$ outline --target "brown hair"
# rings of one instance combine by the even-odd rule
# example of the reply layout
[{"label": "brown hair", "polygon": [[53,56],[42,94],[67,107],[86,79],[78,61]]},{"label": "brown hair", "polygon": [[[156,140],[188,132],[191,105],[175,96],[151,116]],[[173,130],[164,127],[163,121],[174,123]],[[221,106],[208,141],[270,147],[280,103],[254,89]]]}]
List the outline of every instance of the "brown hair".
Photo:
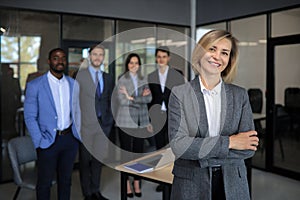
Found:
[{"label": "brown hair", "polygon": [[158,46],[160,47],[156,48],[155,52],[155,56],[157,56],[157,53],[160,51],[166,53],[167,53],[168,56],[170,56],[170,51],[168,47],[166,46]]},{"label": "brown hair", "polygon": [[104,46],[100,44],[96,44],[96,45],[91,46],[88,52],[91,53],[92,50],[93,52],[93,49],[98,48],[102,49],[103,50],[103,54],[105,57],[105,47]]},{"label": "brown hair", "polygon": [[139,79],[143,79],[143,77],[141,73],[141,60],[139,55],[135,53],[131,53],[131,55],[130,53],[126,59],[125,64],[125,77],[127,78],[131,77],[129,75],[129,68],[128,66],[132,58],[135,57],[138,59],[138,63],[140,67],[139,68],[137,72],[138,77]]},{"label": "brown hair", "polygon": [[223,30],[214,30],[207,32],[198,42],[192,54],[192,67],[195,74],[197,75],[199,74],[200,62],[201,59],[211,45],[225,38],[231,41],[232,47],[231,49],[229,61],[227,67],[222,71],[221,76],[226,83],[231,83],[235,77],[236,76],[238,60],[238,54],[239,56],[238,48],[237,43],[238,45],[238,41],[230,32]]}]

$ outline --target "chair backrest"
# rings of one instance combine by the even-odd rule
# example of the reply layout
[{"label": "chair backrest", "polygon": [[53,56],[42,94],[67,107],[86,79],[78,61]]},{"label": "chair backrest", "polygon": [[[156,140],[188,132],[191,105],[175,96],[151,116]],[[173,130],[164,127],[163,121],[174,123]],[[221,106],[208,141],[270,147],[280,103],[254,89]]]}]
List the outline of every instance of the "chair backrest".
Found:
[{"label": "chair backrest", "polygon": [[291,119],[289,115],[286,111],[286,109],[283,105],[279,104],[275,104],[274,106],[275,120],[274,124],[275,126],[275,134],[277,134],[282,135],[289,130],[290,122]]},{"label": "chair backrest", "polygon": [[285,107],[289,108],[290,109],[298,108],[299,110],[300,106],[300,88],[299,88],[290,87],[285,89],[285,96],[284,100],[285,102]]},{"label": "chair backrest", "polygon": [[36,151],[31,138],[30,136],[19,136],[21,137],[12,138],[8,143],[8,153],[13,171],[14,176],[14,180],[17,185],[19,185],[23,182],[20,169],[20,165],[31,162],[37,160],[37,156]]},{"label": "chair backrest", "polygon": [[257,88],[251,88],[249,89],[248,90],[248,94],[251,107],[253,113],[260,113],[262,112],[263,100],[263,93],[261,89]]}]

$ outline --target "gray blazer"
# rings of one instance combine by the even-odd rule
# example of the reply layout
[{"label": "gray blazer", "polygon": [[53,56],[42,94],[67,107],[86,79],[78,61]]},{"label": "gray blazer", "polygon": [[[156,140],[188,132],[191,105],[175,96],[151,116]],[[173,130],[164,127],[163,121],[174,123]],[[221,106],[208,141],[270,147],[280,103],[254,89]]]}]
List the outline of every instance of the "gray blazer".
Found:
[{"label": "gray blazer", "polygon": [[[96,86],[94,82],[88,69],[80,69],[77,74],[76,79],[79,85],[79,96],[81,115],[81,135],[82,141],[85,146],[93,155],[95,157],[100,160],[107,156],[107,149],[110,142],[108,138],[110,132],[113,125],[113,117],[111,107],[111,97],[114,85],[112,77],[108,73],[103,72],[103,79],[104,85],[103,92],[100,99],[96,98],[95,97]],[[101,120],[97,119],[95,107],[98,103],[100,106],[102,115],[101,116]]]},{"label": "gray blazer", "polygon": [[[121,86],[125,86],[129,95],[134,97],[134,101],[129,101],[124,94],[118,93],[117,96],[119,104],[119,108],[117,113],[116,122],[117,126],[127,128],[136,128],[141,127],[141,128],[145,127],[150,124],[147,104],[151,101],[153,95],[141,96],[145,88],[149,88],[146,78],[138,79],[138,92],[136,96],[134,85],[132,80],[130,76],[127,77],[124,75],[119,79],[117,89]],[[139,122],[139,127],[138,125]]]},{"label": "gray blazer", "polygon": [[222,84],[221,95],[222,100],[221,107],[221,127],[220,135],[216,137],[208,137],[208,125],[204,99],[200,87],[198,75],[195,79],[188,83],[173,88],[169,103],[169,129],[170,145],[176,157],[173,170],[174,178],[172,190],[172,199],[181,200],[211,200],[211,176],[212,174],[211,167],[215,165],[221,165],[223,174],[226,199],[229,200],[250,199],[249,191],[247,181],[247,171],[244,163],[244,159],[254,156],[254,151],[248,150],[233,150],[228,148],[229,144],[229,136],[240,132],[254,130],[254,127],[251,108],[246,90],[233,84]]}]

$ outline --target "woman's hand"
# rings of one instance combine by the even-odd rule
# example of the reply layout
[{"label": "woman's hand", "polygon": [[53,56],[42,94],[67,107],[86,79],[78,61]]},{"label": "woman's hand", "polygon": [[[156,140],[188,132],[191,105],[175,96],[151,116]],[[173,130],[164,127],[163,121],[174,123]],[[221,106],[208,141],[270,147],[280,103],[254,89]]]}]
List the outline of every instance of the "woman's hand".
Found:
[{"label": "woman's hand", "polygon": [[147,131],[151,133],[153,133],[153,128],[152,124],[148,124],[147,127]]},{"label": "woman's hand", "polygon": [[149,88],[145,88],[143,91],[142,96],[146,96],[151,94],[151,92]]},{"label": "woman's hand", "polygon": [[122,95],[123,93],[127,99],[129,100],[133,100],[135,99],[131,96],[129,96],[127,90],[125,86],[121,86],[119,87],[119,91]]},{"label": "woman's hand", "polygon": [[244,150],[252,150],[256,151],[259,143],[259,139],[257,136],[257,132],[255,131],[250,131],[246,132],[242,132],[235,135],[231,135],[229,138],[229,149]]}]

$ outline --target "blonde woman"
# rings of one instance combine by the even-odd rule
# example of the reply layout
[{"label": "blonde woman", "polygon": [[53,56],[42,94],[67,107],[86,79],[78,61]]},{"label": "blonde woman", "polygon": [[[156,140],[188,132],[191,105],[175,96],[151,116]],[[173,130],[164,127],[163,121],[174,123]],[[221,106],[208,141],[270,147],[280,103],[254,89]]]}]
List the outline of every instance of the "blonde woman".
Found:
[{"label": "blonde woman", "polygon": [[258,141],[257,133],[254,129],[252,114],[247,92],[244,88],[231,84],[236,71],[238,56],[238,50],[237,41],[231,33],[223,30],[212,30],[204,35],[198,43],[193,52],[192,63],[196,75],[195,79],[183,85],[173,88],[169,103],[169,125],[170,145],[176,157],[173,170],[174,178],[171,195],[171,199],[175,200],[236,200],[238,199],[249,200],[250,198],[247,180],[247,174],[244,159],[252,157],[257,149]]}]

